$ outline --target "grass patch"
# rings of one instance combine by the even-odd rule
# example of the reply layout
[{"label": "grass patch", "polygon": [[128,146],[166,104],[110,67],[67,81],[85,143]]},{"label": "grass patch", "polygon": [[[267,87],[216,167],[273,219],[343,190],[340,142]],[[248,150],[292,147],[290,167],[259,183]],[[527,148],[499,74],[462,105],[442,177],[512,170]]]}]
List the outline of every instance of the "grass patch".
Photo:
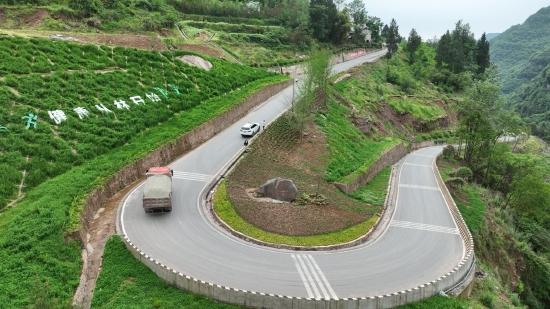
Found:
[{"label": "grass patch", "polygon": [[412,114],[413,118],[420,119],[425,121],[429,121],[434,120],[442,116],[446,115],[446,112],[440,107],[436,105],[427,105],[408,99],[391,99],[388,103],[390,107],[396,111],[401,114],[407,113]]},{"label": "grass patch", "polygon": [[403,306],[396,307],[396,309],[461,309],[470,308],[470,302],[467,301],[444,296],[437,295],[431,298],[421,302],[413,303]]},{"label": "grass patch", "polygon": [[442,165],[442,166],[444,169],[444,171],[440,170],[440,174],[442,178],[443,182],[444,181],[451,178],[452,177],[448,174],[454,170],[454,168],[448,165]]},{"label": "grass patch", "polygon": [[388,166],[381,171],[370,181],[365,185],[361,187],[351,194],[350,193],[350,197],[355,198],[364,202],[370,204],[374,206],[379,206],[383,207],[387,193],[388,185],[391,173],[391,166]]},{"label": "grass patch", "polygon": [[333,182],[338,181],[344,183],[351,183],[360,175],[366,172],[374,162],[379,159],[384,152],[401,143],[401,140],[390,137],[385,137],[376,142],[371,140],[353,126],[346,117],[351,113],[346,107],[335,102],[331,102],[328,111],[325,115],[326,119],[318,118],[317,123],[323,127],[329,146],[331,160],[327,168],[325,180],[329,182]]},{"label": "grass patch", "polygon": [[103,256],[103,266],[97,281],[92,302],[91,308],[198,308],[227,309],[240,307],[217,302],[201,296],[190,294],[168,284],[142,263],[137,260],[127,249],[122,239],[117,234],[110,238],[106,244]]},{"label": "grass patch", "polygon": [[272,233],[264,231],[242,219],[233,206],[227,197],[226,183],[222,182],[219,187],[214,196],[214,208],[219,217],[235,230],[256,239],[271,243],[276,243],[300,246],[317,246],[337,244],[351,241],[367,233],[372,227],[378,218],[376,215],[369,220],[351,227],[335,232],[320,235],[304,236],[289,236]]},{"label": "grass patch", "polygon": [[480,196],[480,192],[476,189],[472,187],[465,187],[464,192],[466,192],[468,196],[467,199],[467,204],[459,201],[457,201],[457,205],[468,227],[473,231],[478,231],[484,226],[485,222],[486,207],[484,202]]}]

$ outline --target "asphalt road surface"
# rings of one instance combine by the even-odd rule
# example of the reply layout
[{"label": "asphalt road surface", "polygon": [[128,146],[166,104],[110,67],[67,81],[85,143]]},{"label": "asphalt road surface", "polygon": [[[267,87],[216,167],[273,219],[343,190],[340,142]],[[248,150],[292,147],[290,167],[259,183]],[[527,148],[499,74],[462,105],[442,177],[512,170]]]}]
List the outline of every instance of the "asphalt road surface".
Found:
[{"label": "asphalt road surface", "polygon": [[[384,295],[412,288],[431,281],[449,272],[458,265],[464,255],[464,245],[443,197],[438,189],[431,163],[443,148],[435,147],[422,149],[411,154],[404,160],[400,173],[397,203],[391,222],[377,240],[368,244],[347,249],[325,252],[280,250],[254,245],[233,237],[214,224],[204,212],[199,199],[206,186],[242,148],[244,140],[239,134],[240,127],[246,122],[269,123],[288,107],[292,93],[293,87],[289,87],[201,146],[169,165],[174,169],[173,186],[173,212],[162,214],[146,214],[141,207],[142,186],[137,187],[125,200],[120,216],[122,231],[141,251],[161,263],[185,275],[211,283],[242,290],[297,297],[320,298],[342,298]],[[381,56],[384,52],[370,54],[335,66],[333,70],[340,71]]]}]

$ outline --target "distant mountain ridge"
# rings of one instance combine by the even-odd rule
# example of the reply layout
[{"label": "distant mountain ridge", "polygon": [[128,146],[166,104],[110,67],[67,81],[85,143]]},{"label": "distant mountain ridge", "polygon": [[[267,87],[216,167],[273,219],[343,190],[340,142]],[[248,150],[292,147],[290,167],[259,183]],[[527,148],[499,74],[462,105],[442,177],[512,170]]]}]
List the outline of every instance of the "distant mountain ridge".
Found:
[{"label": "distant mountain ridge", "polygon": [[550,63],[550,56],[536,59],[537,64],[527,71],[525,67],[530,66],[530,62],[532,57],[541,52],[550,46],[550,7],[545,7],[529,17],[523,24],[513,26],[501,34],[490,40],[490,53],[491,61],[498,65],[501,74],[502,90],[506,95],[516,90],[522,85],[529,82],[533,78],[539,74],[543,68]]},{"label": "distant mountain ridge", "polygon": [[486,38],[488,41],[496,37],[502,33],[488,33],[487,35],[486,33]]}]

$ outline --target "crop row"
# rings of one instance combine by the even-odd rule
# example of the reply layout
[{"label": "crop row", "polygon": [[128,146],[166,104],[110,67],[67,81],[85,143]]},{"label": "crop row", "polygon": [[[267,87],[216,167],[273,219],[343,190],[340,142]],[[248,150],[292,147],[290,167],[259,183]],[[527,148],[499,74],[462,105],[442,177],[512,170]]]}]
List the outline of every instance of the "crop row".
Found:
[{"label": "crop row", "polygon": [[222,22],[216,22],[194,21],[184,21],[180,23],[183,26],[188,26],[201,29],[208,29],[216,31],[220,31],[230,33],[239,33],[258,34],[262,34],[273,31],[284,31],[284,27],[276,26],[264,26],[245,24],[238,24]]},{"label": "crop row", "polygon": [[[160,53],[131,49],[89,45],[44,40],[1,37],[0,42],[0,53],[7,54],[30,66],[33,60],[42,57],[46,59],[50,70],[48,74],[9,70],[0,83],[0,170],[5,176],[0,184],[0,208],[16,197],[20,186],[24,192],[85,162],[125,144],[137,135],[170,119],[179,113],[193,109],[208,100],[229,95],[254,81],[275,75],[266,71],[253,69],[215,59],[208,59],[214,65],[210,71],[190,66],[175,58],[188,53],[181,51]],[[70,64],[74,71],[54,63],[57,58],[66,60],[69,55],[75,55]],[[96,66],[87,66],[97,60],[105,59],[103,65],[107,70],[95,72]],[[11,66],[10,58],[0,58],[0,67],[4,69]]]}]

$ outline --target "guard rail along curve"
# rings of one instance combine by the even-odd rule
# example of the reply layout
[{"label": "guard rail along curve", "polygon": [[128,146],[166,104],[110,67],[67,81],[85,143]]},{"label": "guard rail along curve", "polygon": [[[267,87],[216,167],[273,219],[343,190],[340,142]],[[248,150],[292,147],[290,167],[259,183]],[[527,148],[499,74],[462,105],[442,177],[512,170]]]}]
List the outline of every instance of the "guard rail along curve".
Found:
[{"label": "guard rail along curve", "polygon": [[[464,258],[453,270],[442,276],[431,281],[413,288],[384,295],[377,295],[355,298],[304,298],[270,294],[244,290],[236,289],[207,282],[185,275],[170,268],[150,257],[134,245],[126,235],[122,235],[126,246],[133,256],[148,267],[161,278],[170,284],[191,293],[203,295],[216,301],[252,308],[259,308],[280,309],[284,308],[295,309],[314,309],[318,308],[347,309],[385,309],[420,301],[433,297],[441,292],[448,292],[463,282],[471,275],[475,262],[473,239],[458,209],[438,172],[435,159],[432,166],[440,190],[459,229],[465,248]],[[215,179],[206,187],[211,188],[217,180]]]}]

